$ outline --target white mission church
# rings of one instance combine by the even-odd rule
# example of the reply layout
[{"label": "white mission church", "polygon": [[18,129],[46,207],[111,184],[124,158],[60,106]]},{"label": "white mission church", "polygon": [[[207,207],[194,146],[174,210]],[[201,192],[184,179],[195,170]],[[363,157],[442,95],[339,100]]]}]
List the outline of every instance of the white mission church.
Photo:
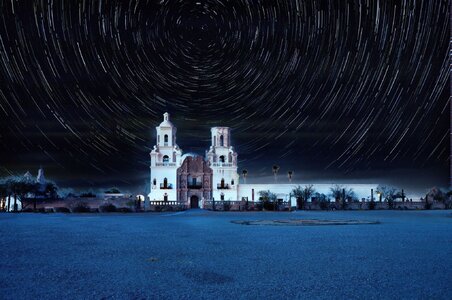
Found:
[{"label": "white mission church", "polygon": [[[192,208],[202,207],[202,202],[213,200],[219,201],[224,200],[235,201],[245,199],[252,201],[258,201],[258,191],[269,190],[277,194],[278,198],[288,202],[292,190],[301,183],[293,184],[240,184],[238,175],[237,154],[231,144],[231,138],[230,127],[211,127],[211,146],[206,152],[204,157],[193,153],[184,154],[177,144],[176,139],[177,128],[171,123],[169,114],[165,112],[163,122],[156,129],[156,144],[150,154],[151,159],[150,170],[150,192],[148,196],[150,201],[179,201]],[[370,189],[377,185],[359,184],[347,185],[352,188],[358,196],[367,199],[370,195]],[[317,184],[313,186],[318,192],[328,194],[331,184]]]}]

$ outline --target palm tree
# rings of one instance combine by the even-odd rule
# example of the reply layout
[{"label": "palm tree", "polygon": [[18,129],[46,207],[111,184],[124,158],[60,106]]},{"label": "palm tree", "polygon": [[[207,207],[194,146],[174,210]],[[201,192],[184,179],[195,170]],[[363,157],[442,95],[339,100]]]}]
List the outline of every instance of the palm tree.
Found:
[{"label": "palm tree", "polygon": [[292,182],[292,178],[294,173],[292,170],[289,170],[288,173],[289,182]]},{"label": "palm tree", "polygon": [[280,168],[278,165],[273,165],[273,166],[272,168],[275,179],[275,184],[277,181],[277,174]]},{"label": "palm tree", "polygon": [[244,177],[244,182],[246,185],[246,180],[248,173],[247,169],[243,169],[242,171],[243,179]]}]

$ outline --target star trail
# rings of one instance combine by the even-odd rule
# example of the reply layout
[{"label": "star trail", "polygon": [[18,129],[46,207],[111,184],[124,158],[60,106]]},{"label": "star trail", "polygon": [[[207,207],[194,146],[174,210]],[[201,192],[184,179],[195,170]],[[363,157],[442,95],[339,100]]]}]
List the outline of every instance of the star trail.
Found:
[{"label": "star trail", "polygon": [[0,175],[18,174],[44,166],[49,175],[62,185],[78,187],[95,187],[113,184],[131,188],[143,185],[149,174],[149,152],[155,142],[155,127],[160,123],[164,112],[169,111],[178,130],[178,145],[186,152],[194,151],[203,154],[209,146],[211,125],[232,127],[232,141],[239,155],[239,169],[249,169],[249,179],[272,177],[272,164],[280,164],[282,173],[294,170],[294,181],[318,181],[359,178],[372,181],[379,177],[397,185],[403,179],[420,178],[422,189],[434,184],[448,186],[449,142],[449,46],[450,34],[448,1],[318,0],[307,1],[293,0],[115,1],[0,0]]}]

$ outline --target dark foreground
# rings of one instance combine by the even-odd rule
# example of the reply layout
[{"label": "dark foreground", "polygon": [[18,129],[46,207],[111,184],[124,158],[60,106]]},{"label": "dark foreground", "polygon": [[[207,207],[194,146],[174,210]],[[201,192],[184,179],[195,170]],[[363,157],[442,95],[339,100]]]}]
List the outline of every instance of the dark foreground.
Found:
[{"label": "dark foreground", "polygon": [[[362,298],[389,298],[406,299],[419,298],[452,299],[452,215],[450,211],[412,211],[314,212],[276,213],[222,213],[196,210],[177,213],[115,214],[0,214],[1,255],[0,266],[0,299],[100,299],[187,298],[200,299],[287,299],[334,298],[339,299]],[[372,221],[378,220],[382,224],[362,225],[284,226],[260,226],[232,224],[230,220],[291,219],[350,219]]]}]

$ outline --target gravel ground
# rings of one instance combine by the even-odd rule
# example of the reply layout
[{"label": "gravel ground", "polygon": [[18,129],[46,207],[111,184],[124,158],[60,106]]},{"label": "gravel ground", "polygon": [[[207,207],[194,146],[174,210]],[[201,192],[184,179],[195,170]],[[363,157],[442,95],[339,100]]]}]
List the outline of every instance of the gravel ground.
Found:
[{"label": "gravel ground", "polygon": [[[383,299],[452,299],[452,213],[448,211],[374,211],[352,212],[294,212],[290,213],[252,212],[246,213],[193,210],[179,213],[110,214],[0,214],[0,226],[2,257],[0,263],[0,298],[7,299],[261,299]],[[230,220],[257,220],[302,219],[379,221],[382,224],[362,225],[284,226],[252,226],[233,224]]]}]

